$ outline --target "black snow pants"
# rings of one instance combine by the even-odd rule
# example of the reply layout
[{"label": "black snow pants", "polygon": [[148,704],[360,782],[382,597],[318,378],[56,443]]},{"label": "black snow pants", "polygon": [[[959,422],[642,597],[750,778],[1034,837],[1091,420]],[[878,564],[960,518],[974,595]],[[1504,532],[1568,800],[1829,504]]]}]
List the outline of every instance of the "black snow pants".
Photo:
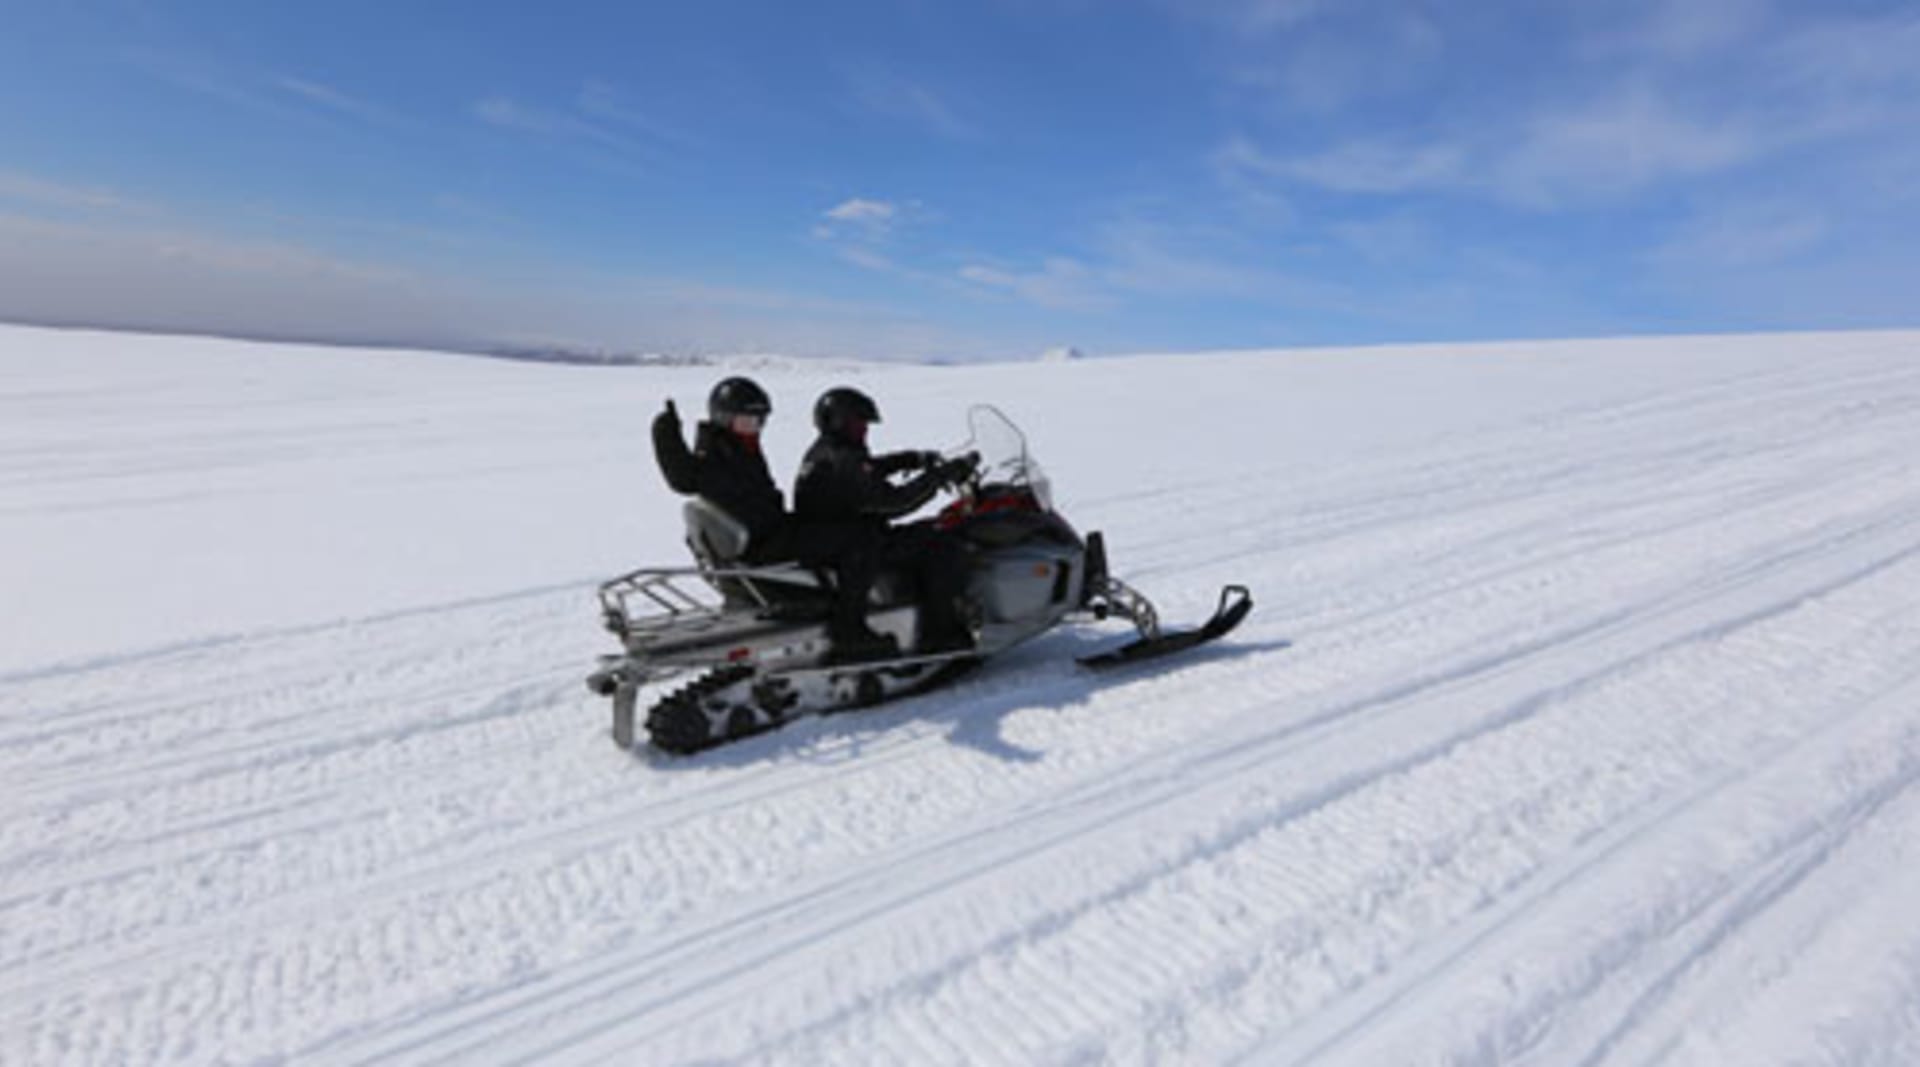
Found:
[{"label": "black snow pants", "polygon": [[864,629],[869,595],[881,571],[898,571],[908,580],[914,600],[922,607],[921,650],[948,650],[972,644],[960,603],[967,581],[967,556],[958,539],[923,522],[888,528],[867,521],[837,522],[795,519],[749,550],[749,562],[797,561],[806,566],[832,570],[837,587],[829,629],[837,638]]},{"label": "black snow pants", "polygon": [[920,652],[954,651],[971,647],[973,642],[960,604],[967,585],[968,557],[964,545],[955,536],[924,522],[887,528],[881,547],[880,568],[899,570],[911,581],[914,599],[921,607]]},{"label": "black snow pants", "polygon": [[829,623],[830,636],[838,640],[864,629],[867,603],[882,555],[882,532],[865,523],[794,520],[787,522],[758,543],[750,543],[747,559],[751,564],[796,561],[807,567],[832,571],[835,581],[834,601]]}]

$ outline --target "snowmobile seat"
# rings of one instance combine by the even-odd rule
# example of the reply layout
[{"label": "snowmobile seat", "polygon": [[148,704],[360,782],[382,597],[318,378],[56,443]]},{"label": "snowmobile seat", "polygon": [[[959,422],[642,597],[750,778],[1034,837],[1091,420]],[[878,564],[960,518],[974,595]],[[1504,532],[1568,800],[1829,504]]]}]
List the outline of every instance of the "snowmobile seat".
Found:
[{"label": "snowmobile seat", "polygon": [[[766,605],[779,617],[809,617],[825,613],[830,577],[797,567],[777,580],[759,580],[736,576],[708,578],[730,606]],[[704,571],[754,568],[744,557],[751,539],[747,526],[711,501],[695,497],[683,506],[687,545]]]},{"label": "snowmobile seat", "polygon": [[[805,568],[793,563],[778,578],[712,577],[708,579],[731,606],[764,606],[766,617],[799,620],[826,616],[835,584],[830,568]],[[703,570],[752,569],[762,565],[744,560],[751,536],[746,526],[715,503],[698,497],[689,500],[683,508],[687,544]],[[882,570],[875,578],[870,600],[877,607],[912,602],[911,585],[898,570]]]},{"label": "snowmobile seat", "polygon": [[720,507],[704,499],[695,497],[686,502],[683,511],[688,546],[702,566],[712,569],[740,566],[751,536],[747,527]]}]

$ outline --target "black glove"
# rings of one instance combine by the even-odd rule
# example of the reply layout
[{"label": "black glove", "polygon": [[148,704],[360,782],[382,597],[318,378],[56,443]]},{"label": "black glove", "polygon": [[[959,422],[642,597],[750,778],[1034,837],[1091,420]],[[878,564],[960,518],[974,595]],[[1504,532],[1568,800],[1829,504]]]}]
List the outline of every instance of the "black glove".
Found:
[{"label": "black glove", "polygon": [[947,485],[956,486],[962,485],[971,478],[979,466],[980,460],[978,453],[969,453],[943,461],[935,468],[940,481]]},{"label": "black glove", "polygon": [[903,471],[920,471],[936,468],[943,458],[939,452],[928,451],[903,450],[885,454],[876,459],[876,464],[887,473],[895,473]]},{"label": "black glove", "polygon": [[683,435],[681,421],[673,401],[670,399],[666,401],[664,410],[657,415],[653,422],[653,427],[656,434],[670,432],[677,436]]}]

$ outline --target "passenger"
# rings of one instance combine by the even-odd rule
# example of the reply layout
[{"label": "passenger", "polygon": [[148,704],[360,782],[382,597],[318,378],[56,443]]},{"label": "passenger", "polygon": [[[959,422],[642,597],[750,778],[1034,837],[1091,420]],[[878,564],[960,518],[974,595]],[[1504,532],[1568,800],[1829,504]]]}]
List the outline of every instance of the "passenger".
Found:
[{"label": "passenger", "polygon": [[[802,521],[847,525],[868,531],[879,540],[875,572],[896,568],[912,577],[922,619],[918,651],[924,654],[971,651],[976,645],[961,599],[966,587],[967,562],[964,544],[928,523],[890,524],[925,505],[942,487],[963,483],[978,465],[977,456],[943,460],[939,452],[907,451],[872,457],[867,444],[868,427],[882,420],[875,401],[858,390],[843,387],[826,391],[815,404],[814,419],[819,435],[803,460],[794,491],[795,511]],[[900,485],[888,481],[890,474],[919,472]]]},{"label": "passenger", "polygon": [[867,600],[880,554],[879,534],[858,524],[803,520],[789,514],[761,449],[761,433],[773,410],[769,396],[757,383],[740,376],[720,381],[709,394],[708,419],[698,425],[694,449],[688,450],[678,412],[670,399],[652,424],[655,453],[665,479],[675,491],[707,500],[740,522],[749,532],[742,562],[751,566],[793,561],[835,572],[835,588],[828,629],[833,661],[848,662],[883,657],[897,653],[895,641],[870,629],[866,621]]}]

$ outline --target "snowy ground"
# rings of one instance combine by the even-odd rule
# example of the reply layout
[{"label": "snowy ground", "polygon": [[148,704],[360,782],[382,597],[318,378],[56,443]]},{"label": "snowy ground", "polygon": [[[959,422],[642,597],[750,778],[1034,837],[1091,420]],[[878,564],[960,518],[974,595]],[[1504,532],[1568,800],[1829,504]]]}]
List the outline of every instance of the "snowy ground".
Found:
[{"label": "snowy ground", "polygon": [[[1107,531],[1115,567],[1177,620],[1203,617],[1222,582],[1250,584],[1260,606],[1228,643],[1155,669],[1090,678],[1070,658],[1123,635],[1111,627],[1057,632],[939,696],[798,726],[683,762],[616,752],[581,676],[610,641],[595,625],[592,581],[642,562],[681,560],[677,519],[643,441],[661,397],[695,410],[712,371],[595,368],[2,328],[0,363],[0,1063],[405,1062],[1915,1064],[1920,1042],[1920,334],[1863,334],[1171,357],[859,372],[887,413],[879,445],[952,444],[968,403],[993,400],[1025,426],[1071,520]],[[769,446],[784,479],[805,443],[807,403],[835,377],[792,366],[764,373],[778,406]]]}]

